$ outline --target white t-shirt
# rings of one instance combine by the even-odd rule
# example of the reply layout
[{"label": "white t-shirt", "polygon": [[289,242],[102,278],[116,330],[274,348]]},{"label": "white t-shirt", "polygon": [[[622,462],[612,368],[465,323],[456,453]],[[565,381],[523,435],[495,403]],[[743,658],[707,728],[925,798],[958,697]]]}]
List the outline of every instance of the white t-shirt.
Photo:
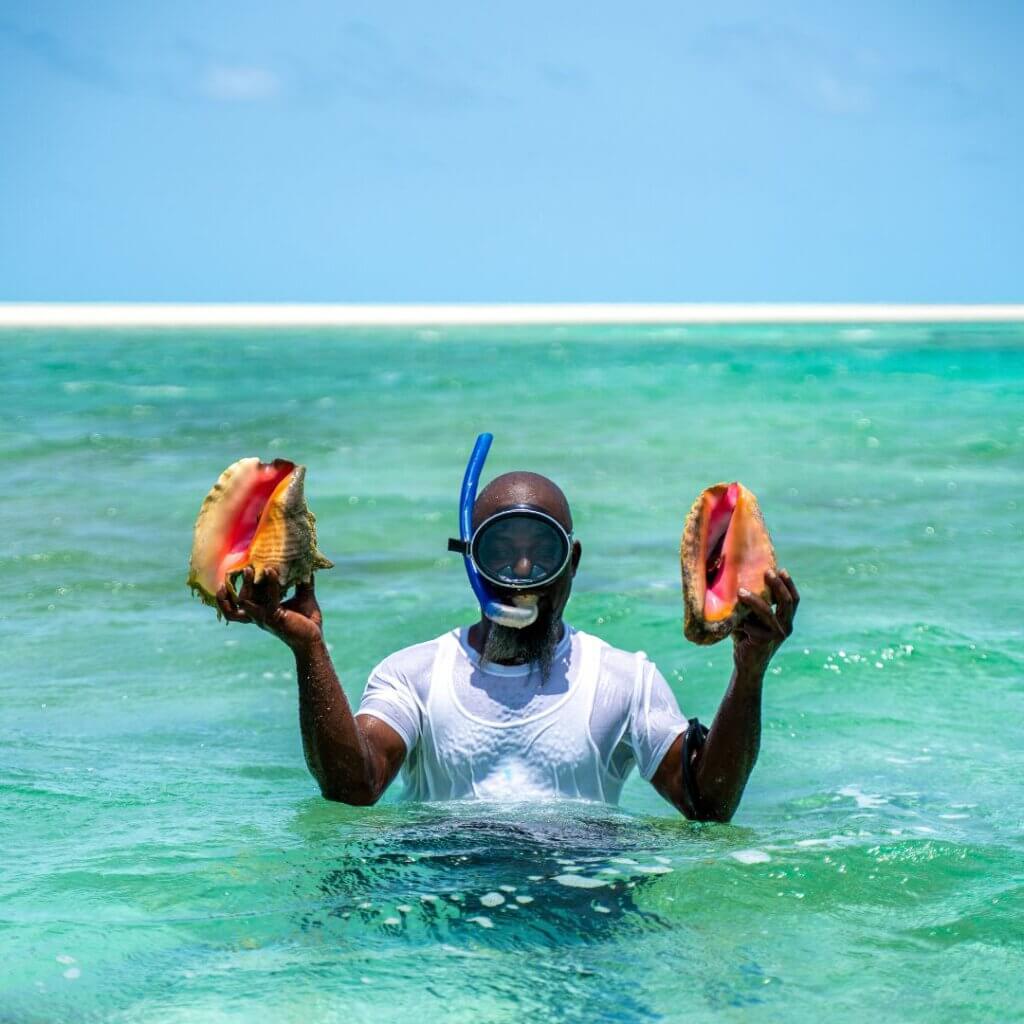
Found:
[{"label": "white t-shirt", "polygon": [[459,628],[430,641],[402,649],[381,662],[371,673],[357,715],[373,715],[393,728],[405,742],[407,754],[403,770],[406,798],[419,800],[520,799],[557,796],[618,803],[623,784],[635,764],[644,778],[650,780],[673,741],[688,725],[664,677],[643,652],[624,652],[589,634],[566,626],[546,684],[536,666],[485,665],[468,643],[468,628]]}]

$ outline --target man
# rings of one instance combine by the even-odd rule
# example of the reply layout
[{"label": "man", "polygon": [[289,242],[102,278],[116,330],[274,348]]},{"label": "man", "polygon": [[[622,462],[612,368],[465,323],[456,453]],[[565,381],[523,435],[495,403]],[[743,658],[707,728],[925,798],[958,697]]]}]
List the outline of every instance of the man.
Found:
[{"label": "man", "polygon": [[615,802],[633,766],[688,819],[728,821],[736,809],[760,748],[762,680],[771,657],[791,631],[800,595],[785,569],[768,577],[772,603],[740,590],[747,615],[734,633],[734,671],[709,732],[686,722],[665,679],[643,654],[626,653],[565,624],[562,617],[582,553],[565,495],[551,480],[533,473],[515,472],[495,478],[472,505],[476,555],[495,595],[507,610],[536,606],[536,620],[522,628],[499,624],[484,615],[473,625],[394,653],[372,671],[357,714],[353,714],[328,655],[313,583],[299,586],[291,599],[282,603],[280,583],[273,574],[256,587],[249,569],[237,597],[223,587],[217,601],[228,621],[255,623],[283,640],[294,653],[298,677],[301,731],[307,763],[325,798],[355,805],[375,804],[404,765],[407,795],[417,799],[516,798],[556,795]]}]

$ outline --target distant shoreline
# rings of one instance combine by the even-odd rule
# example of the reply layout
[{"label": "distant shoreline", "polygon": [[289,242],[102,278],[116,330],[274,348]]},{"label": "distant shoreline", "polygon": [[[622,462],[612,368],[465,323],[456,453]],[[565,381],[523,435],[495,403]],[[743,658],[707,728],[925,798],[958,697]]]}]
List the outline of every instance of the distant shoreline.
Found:
[{"label": "distant shoreline", "polygon": [[973,323],[1024,322],[1024,304],[991,305],[837,304],[411,304],[287,304],[0,303],[0,328],[161,327],[391,327],[574,325],[636,325],[882,323]]}]

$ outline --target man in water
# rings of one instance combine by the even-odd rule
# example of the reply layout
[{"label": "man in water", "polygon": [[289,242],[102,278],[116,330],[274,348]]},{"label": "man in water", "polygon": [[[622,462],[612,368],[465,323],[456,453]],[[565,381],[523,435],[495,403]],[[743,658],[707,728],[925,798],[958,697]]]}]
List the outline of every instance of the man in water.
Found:
[{"label": "man in water", "polygon": [[256,586],[249,568],[237,597],[223,587],[217,601],[228,621],[256,624],[286,642],[296,658],[301,728],[306,761],[325,798],[355,805],[374,805],[404,765],[407,796],[417,799],[525,799],[552,795],[617,802],[624,781],[635,765],[660,794],[689,819],[728,821],[735,812],[760,748],[762,680],[771,657],[791,631],[800,595],[786,570],[767,575],[772,602],[741,589],[739,597],[747,613],[733,634],[734,671],[709,731],[686,721],[665,679],[643,653],[626,653],[562,622],[581,554],[566,496],[551,480],[533,473],[515,472],[494,479],[472,506],[476,554],[496,596],[515,607],[537,603],[536,621],[522,629],[501,625],[483,615],[475,624],[396,652],[373,669],[356,714],[342,690],[324,640],[322,617],[311,581],[283,603],[279,581],[273,574]]}]

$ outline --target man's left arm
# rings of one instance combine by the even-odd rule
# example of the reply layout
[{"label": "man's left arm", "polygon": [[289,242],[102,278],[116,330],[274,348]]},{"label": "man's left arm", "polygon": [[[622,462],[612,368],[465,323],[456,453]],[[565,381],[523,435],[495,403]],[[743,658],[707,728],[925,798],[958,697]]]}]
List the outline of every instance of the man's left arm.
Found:
[{"label": "man's left arm", "polygon": [[729,821],[735,812],[759,752],[761,728],[761,699],[764,675],[771,658],[792,631],[794,616],[801,597],[786,569],[766,576],[772,599],[772,604],[745,590],[739,591],[739,600],[747,609],[747,614],[733,632],[734,648],[734,670],[727,689],[703,745],[695,744],[691,754],[690,776],[697,792],[688,791],[683,775],[683,752],[687,748],[685,732],[674,741],[651,780],[657,791],[689,818],[699,820]]}]

